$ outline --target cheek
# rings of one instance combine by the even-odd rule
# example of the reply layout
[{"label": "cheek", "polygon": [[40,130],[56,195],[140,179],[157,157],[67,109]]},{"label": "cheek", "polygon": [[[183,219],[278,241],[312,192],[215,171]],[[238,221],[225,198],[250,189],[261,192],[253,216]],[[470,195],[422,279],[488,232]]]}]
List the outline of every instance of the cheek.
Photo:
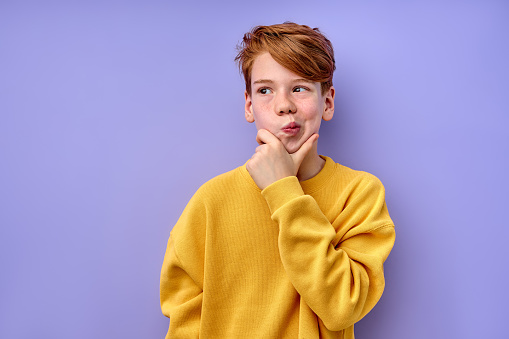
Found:
[{"label": "cheek", "polygon": [[314,104],[310,104],[306,105],[305,110],[303,110],[303,113],[307,122],[307,124],[310,130],[310,135],[315,132],[318,132],[319,128],[321,124],[322,116],[322,109],[323,109],[319,104],[313,103]]},{"label": "cheek", "polygon": [[257,103],[253,103],[253,112],[255,119],[255,124],[257,128],[258,129],[262,128],[267,129],[270,127],[271,117],[270,111],[270,107],[267,103],[263,102],[255,102]]},{"label": "cheek", "polygon": [[308,104],[302,107],[302,111],[304,116],[306,120],[311,121],[318,120],[319,117],[321,120],[322,112],[322,108],[321,106],[314,103],[312,104]]},{"label": "cheek", "polygon": [[268,112],[268,111],[270,107],[270,100],[266,99],[265,100],[261,99],[253,102],[253,109],[258,112],[262,114]]}]

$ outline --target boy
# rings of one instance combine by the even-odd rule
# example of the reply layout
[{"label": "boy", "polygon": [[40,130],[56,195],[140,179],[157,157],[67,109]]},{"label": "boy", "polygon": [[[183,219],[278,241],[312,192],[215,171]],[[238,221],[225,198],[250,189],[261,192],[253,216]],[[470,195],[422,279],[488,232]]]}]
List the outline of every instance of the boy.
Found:
[{"label": "boy", "polygon": [[161,274],[161,305],[163,313],[171,319],[167,338],[354,338],[353,325],[370,311],[380,298],[384,287],[383,264],[393,246],[395,238],[394,226],[386,208],[383,185],[373,175],[345,167],[317,153],[317,140],[321,120],[330,120],[334,112],[334,92],[332,77],[335,66],[332,45],[318,30],[288,22],[278,25],[257,27],[245,35],[237,59],[245,77],[245,116],[247,121],[256,123],[258,147],[246,164],[207,182],[195,193],[171,232]]}]

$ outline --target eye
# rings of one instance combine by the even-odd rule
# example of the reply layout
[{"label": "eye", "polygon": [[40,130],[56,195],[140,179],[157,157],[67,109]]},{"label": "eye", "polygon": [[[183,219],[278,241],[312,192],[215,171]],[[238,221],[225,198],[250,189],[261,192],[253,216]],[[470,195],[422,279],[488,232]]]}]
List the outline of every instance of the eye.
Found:
[{"label": "eye", "polygon": [[272,91],[268,88],[260,88],[258,91],[259,93],[264,94],[270,94],[271,92]]},{"label": "eye", "polygon": [[308,90],[308,88],[301,86],[294,88],[294,92],[303,92]]}]

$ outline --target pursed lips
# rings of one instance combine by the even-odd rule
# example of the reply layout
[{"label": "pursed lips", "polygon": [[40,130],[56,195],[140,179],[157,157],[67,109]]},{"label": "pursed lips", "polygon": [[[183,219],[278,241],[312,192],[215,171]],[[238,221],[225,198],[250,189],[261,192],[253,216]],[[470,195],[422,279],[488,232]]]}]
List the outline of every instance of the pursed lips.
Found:
[{"label": "pursed lips", "polygon": [[288,124],[282,127],[284,128],[280,129],[285,133],[289,135],[296,135],[300,130],[300,126],[299,124],[295,122],[292,122]]},{"label": "pursed lips", "polygon": [[283,129],[291,129],[300,128],[300,125],[299,124],[295,122],[291,122],[281,128]]}]

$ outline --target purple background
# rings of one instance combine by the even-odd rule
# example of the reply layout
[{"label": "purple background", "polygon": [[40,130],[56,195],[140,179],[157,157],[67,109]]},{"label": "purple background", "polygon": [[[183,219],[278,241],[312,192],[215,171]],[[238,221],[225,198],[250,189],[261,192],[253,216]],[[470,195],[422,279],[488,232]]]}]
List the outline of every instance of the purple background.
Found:
[{"label": "purple background", "polygon": [[326,1],[232,2],[110,1],[25,2],[1,0],[0,5],[0,338],[163,338],[169,322],[159,309],[159,275],[169,231],[196,189],[208,179],[243,164],[255,149],[255,126],[244,121],[243,82],[234,63],[235,46],[245,32],[256,24],[272,24],[290,20],[321,28],[335,45],[337,65],[334,82],[337,93],[335,119],[322,125],[319,152],[347,166],[376,174],[385,184],[389,209],[397,228],[397,242],[385,266],[387,286],[380,303],[356,327],[357,337],[382,339],[459,338],[500,338],[506,334],[508,258],[508,174],[509,3],[505,1]]}]

